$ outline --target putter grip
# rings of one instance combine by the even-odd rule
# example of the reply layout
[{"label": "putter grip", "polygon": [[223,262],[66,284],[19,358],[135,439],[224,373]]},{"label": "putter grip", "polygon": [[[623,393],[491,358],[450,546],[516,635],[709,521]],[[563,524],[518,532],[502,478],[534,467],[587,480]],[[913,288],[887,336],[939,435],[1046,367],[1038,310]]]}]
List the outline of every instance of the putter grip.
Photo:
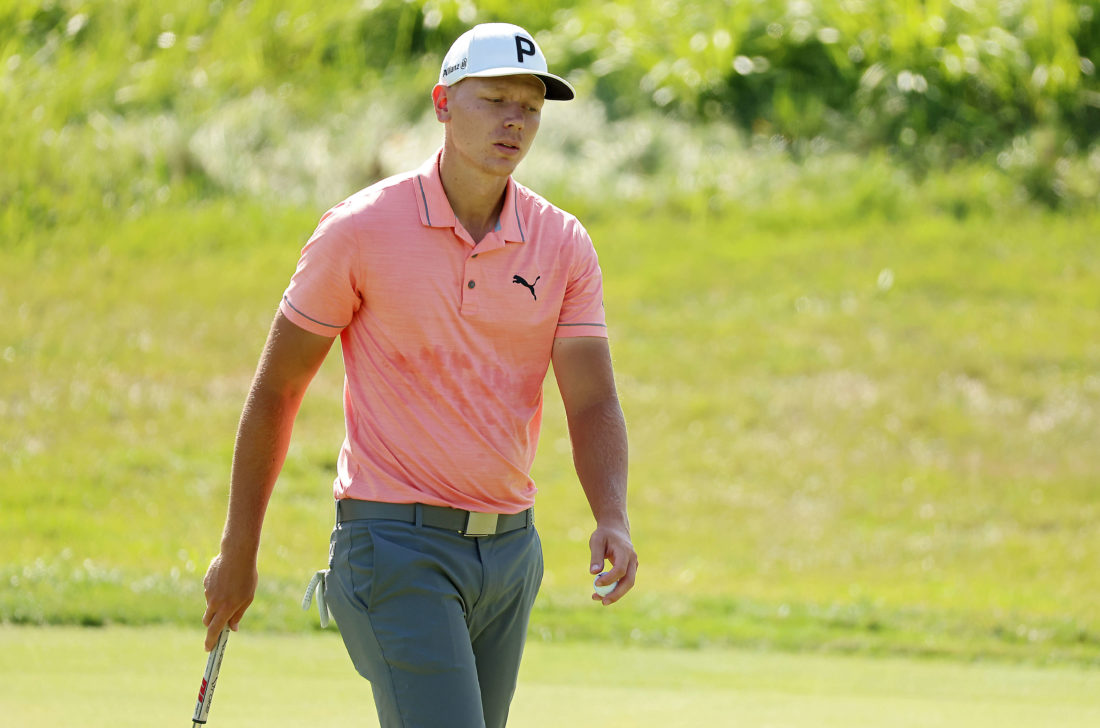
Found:
[{"label": "putter grip", "polygon": [[210,652],[200,688],[198,698],[193,717],[193,727],[202,725],[206,723],[222,660],[229,635],[230,630],[227,625],[221,633],[214,649]]}]

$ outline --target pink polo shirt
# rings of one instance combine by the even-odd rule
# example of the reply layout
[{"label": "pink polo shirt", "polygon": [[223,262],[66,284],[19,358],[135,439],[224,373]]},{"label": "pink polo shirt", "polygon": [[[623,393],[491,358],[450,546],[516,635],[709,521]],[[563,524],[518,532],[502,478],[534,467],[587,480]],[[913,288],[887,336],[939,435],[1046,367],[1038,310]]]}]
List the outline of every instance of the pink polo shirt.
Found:
[{"label": "pink polo shirt", "polygon": [[335,497],[451,506],[469,510],[512,513],[532,506],[537,488],[530,476],[541,422],[542,390],[555,337],[606,336],[600,268],[591,239],[577,219],[510,179],[497,228],[476,245],[454,214],[440,182],[437,154],[416,171],[384,180],[351,196],[327,212],[305,247],[279,309],[289,320],[308,331],[325,336],[340,335],[345,366],[344,408],[347,435],[339,453]]}]

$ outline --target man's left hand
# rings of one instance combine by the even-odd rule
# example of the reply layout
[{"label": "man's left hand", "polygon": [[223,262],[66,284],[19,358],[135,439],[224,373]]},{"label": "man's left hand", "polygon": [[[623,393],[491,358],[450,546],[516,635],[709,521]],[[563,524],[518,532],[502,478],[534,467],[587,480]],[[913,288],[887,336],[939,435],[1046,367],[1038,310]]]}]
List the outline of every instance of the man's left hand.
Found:
[{"label": "man's left hand", "polygon": [[598,525],[590,539],[590,545],[592,558],[590,570],[593,575],[598,574],[604,570],[605,561],[609,561],[613,567],[596,582],[602,586],[618,581],[613,591],[602,597],[594,593],[592,599],[607,606],[618,601],[632,589],[635,583],[639,560],[630,538],[629,530],[624,527],[618,527]]}]

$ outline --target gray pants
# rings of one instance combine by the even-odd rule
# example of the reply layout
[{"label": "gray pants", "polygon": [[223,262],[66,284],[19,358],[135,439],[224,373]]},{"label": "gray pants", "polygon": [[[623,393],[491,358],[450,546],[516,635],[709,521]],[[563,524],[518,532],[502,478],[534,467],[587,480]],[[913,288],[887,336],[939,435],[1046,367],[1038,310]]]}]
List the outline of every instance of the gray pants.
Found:
[{"label": "gray pants", "polygon": [[515,689],[530,612],[543,576],[542,548],[534,525],[500,535],[472,538],[449,531],[390,520],[356,520],[338,524],[333,532],[327,589],[328,603],[357,671],[370,681],[382,728],[504,728]]}]

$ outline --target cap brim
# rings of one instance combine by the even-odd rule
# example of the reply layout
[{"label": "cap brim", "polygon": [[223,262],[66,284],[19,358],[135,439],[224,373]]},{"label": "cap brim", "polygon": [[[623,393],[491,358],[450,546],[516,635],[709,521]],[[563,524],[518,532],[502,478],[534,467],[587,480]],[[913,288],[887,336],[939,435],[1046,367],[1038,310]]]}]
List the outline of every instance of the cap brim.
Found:
[{"label": "cap brim", "polygon": [[539,78],[544,84],[546,89],[545,96],[546,100],[556,100],[567,101],[575,98],[575,90],[568,82],[561,78],[552,74],[541,72],[534,72],[523,69],[519,69],[512,67],[499,67],[466,74],[463,78],[472,77],[477,77],[481,78],[524,75],[530,75]]}]

